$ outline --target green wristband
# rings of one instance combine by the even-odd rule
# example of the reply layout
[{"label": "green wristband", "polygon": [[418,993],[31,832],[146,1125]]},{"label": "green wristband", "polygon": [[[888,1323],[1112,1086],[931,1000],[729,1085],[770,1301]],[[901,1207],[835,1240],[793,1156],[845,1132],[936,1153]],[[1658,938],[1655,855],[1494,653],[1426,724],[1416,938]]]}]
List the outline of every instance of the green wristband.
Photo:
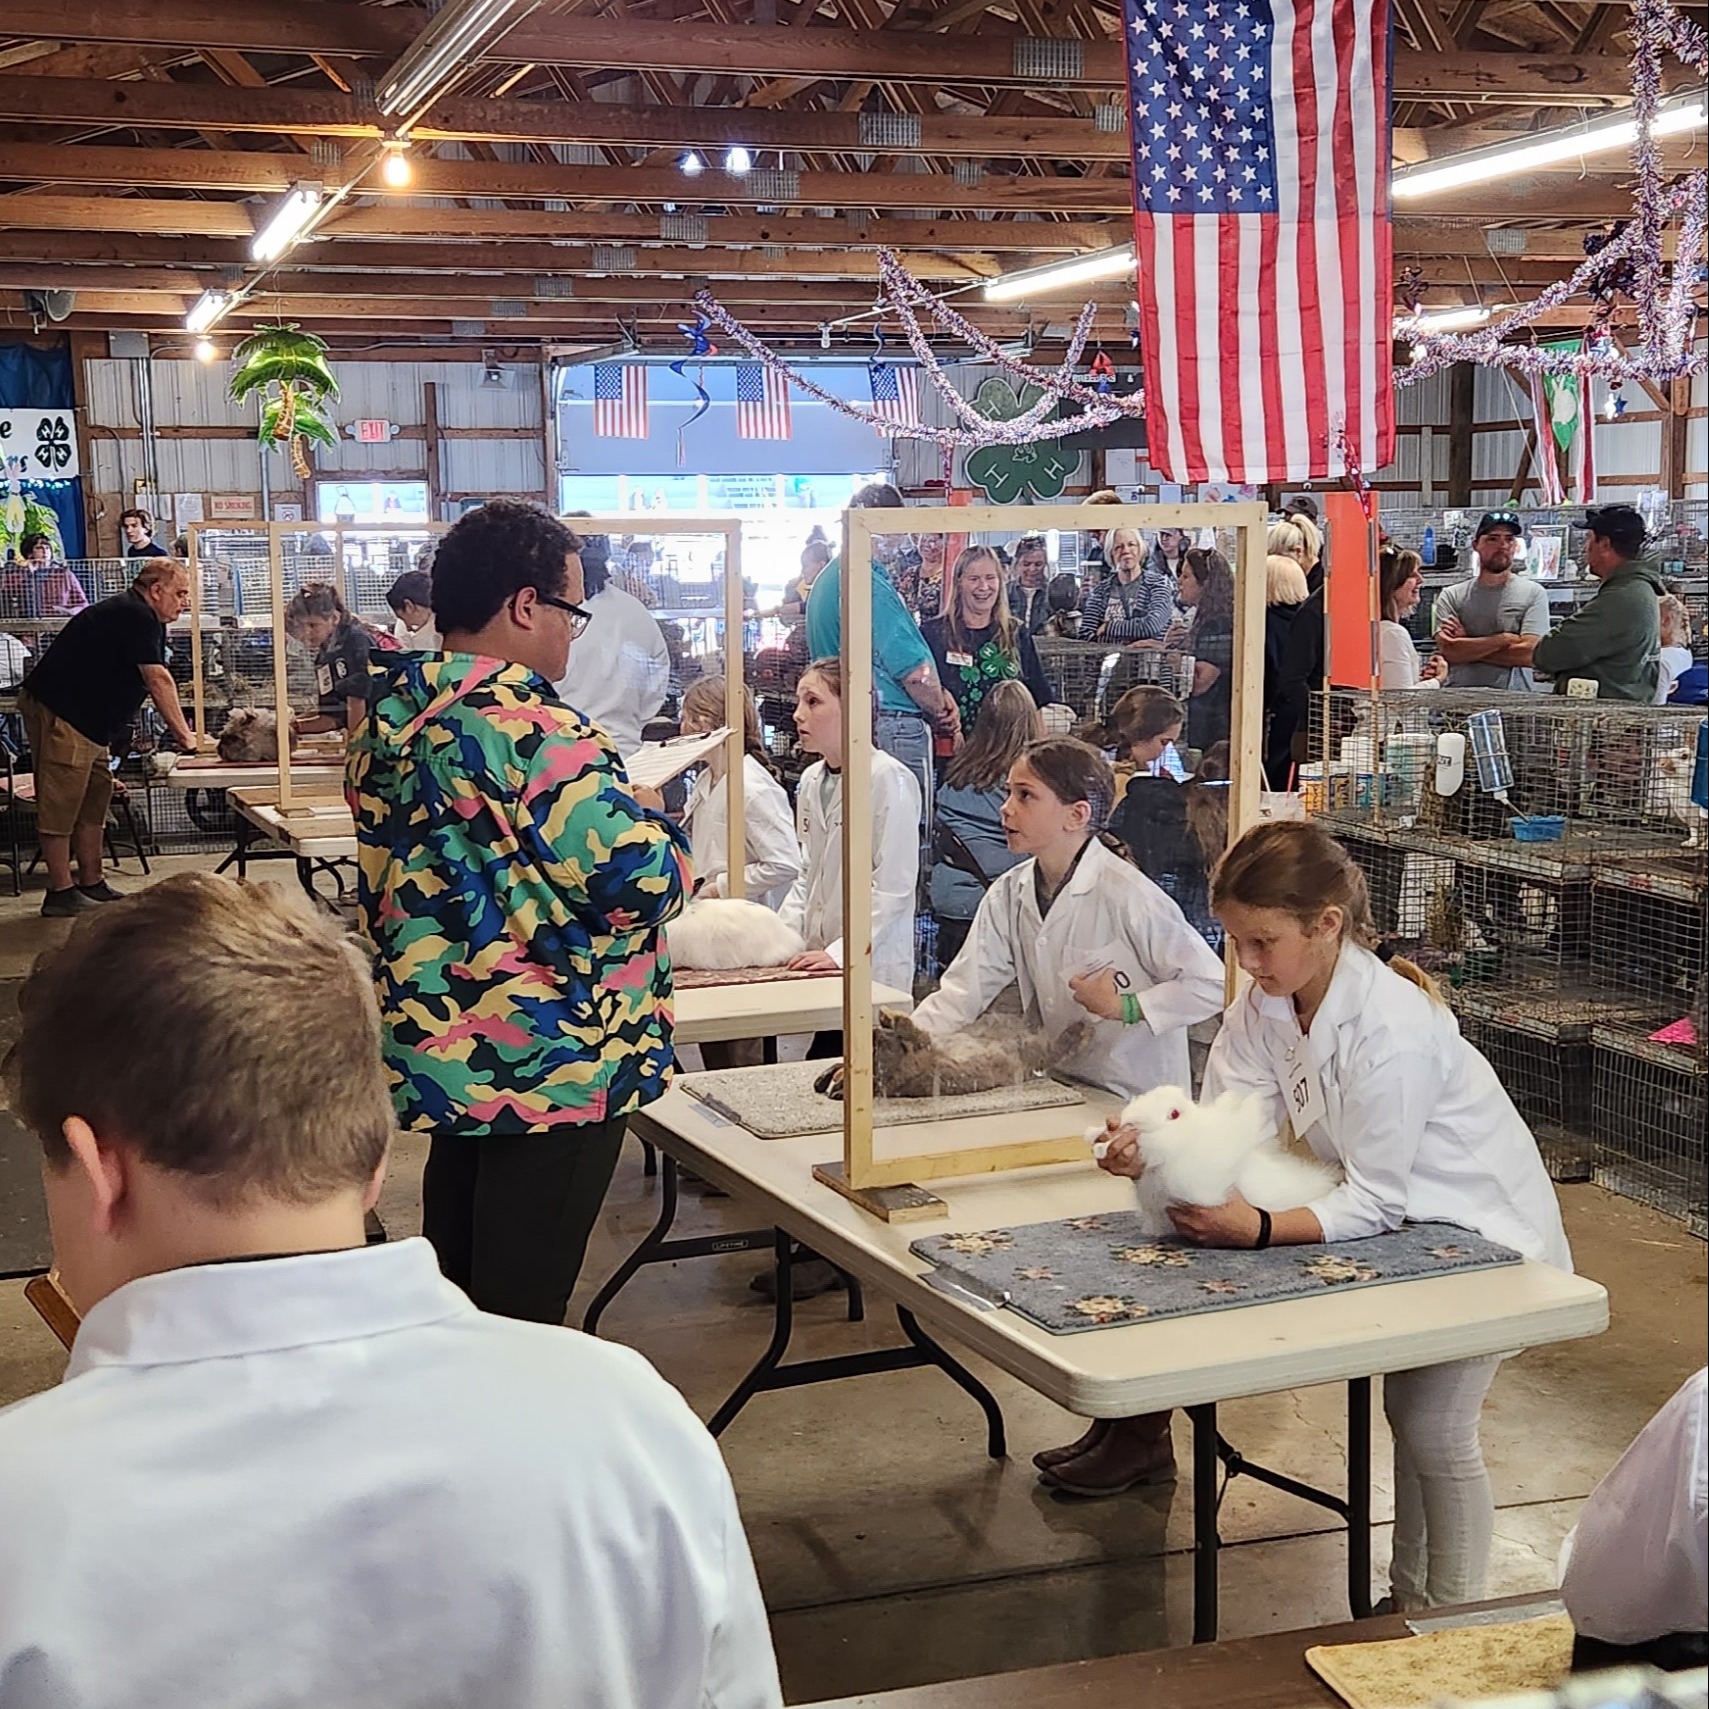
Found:
[{"label": "green wristband", "polygon": [[1122,993],[1122,1020],[1125,1025],[1138,1025],[1143,1017],[1138,996],[1132,992]]}]

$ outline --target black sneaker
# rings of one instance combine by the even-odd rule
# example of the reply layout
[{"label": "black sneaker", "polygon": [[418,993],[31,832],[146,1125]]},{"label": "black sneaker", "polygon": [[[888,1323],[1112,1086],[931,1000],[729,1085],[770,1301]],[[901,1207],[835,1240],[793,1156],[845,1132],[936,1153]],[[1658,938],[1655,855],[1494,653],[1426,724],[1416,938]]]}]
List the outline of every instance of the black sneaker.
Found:
[{"label": "black sneaker", "polygon": [[77,916],[100,905],[75,886],[60,890],[48,890],[44,896],[40,911],[41,917],[54,918],[68,918]]},{"label": "black sneaker", "polygon": [[106,881],[102,881],[94,885],[83,885],[77,886],[78,893],[93,903],[99,904],[114,902],[124,899],[125,893],[118,890]]}]

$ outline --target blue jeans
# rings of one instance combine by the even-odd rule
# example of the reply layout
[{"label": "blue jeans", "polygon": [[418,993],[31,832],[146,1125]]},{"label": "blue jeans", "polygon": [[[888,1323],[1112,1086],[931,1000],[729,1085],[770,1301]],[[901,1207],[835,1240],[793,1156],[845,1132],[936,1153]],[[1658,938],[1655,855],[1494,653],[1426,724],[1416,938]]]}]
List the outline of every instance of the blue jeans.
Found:
[{"label": "blue jeans", "polygon": [[921,789],[922,829],[931,826],[933,818],[933,736],[931,727],[919,713],[880,712],[875,723],[875,745],[906,767],[915,777]]}]

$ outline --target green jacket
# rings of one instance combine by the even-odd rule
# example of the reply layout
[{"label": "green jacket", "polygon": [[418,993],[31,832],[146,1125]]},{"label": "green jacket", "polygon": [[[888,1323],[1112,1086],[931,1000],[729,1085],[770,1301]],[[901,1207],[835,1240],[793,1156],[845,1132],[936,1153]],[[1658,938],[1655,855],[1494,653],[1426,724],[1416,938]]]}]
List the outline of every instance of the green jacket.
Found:
[{"label": "green jacket", "polygon": [[1565,695],[1568,681],[1576,677],[1595,679],[1600,698],[1652,703],[1658,682],[1660,649],[1659,600],[1665,588],[1657,569],[1649,559],[1633,559],[1608,576],[1590,600],[1536,643],[1533,668],[1554,678],[1554,692]]}]

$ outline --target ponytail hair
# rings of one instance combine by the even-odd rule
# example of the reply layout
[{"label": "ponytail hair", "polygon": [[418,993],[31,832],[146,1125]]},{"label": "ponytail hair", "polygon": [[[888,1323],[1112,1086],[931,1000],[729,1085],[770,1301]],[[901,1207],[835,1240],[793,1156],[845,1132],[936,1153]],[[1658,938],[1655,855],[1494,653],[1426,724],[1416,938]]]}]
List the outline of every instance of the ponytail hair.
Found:
[{"label": "ponytail hair", "polygon": [[[1284,912],[1309,931],[1328,907],[1338,908],[1342,918],[1342,938],[1376,954],[1381,950],[1364,875],[1340,843],[1311,821],[1270,821],[1250,828],[1217,864],[1211,880],[1211,907],[1217,913],[1227,904]],[[1406,957],[1390,956],[1386,965],[1438,1002],[1444,1001],[1437,983]]]},{"label": "ponytail hair", "polygon": [[1049,736],[1029,743],[1019,757],[1057,799],[1068,806],[1085,800],[1090,807],[1089,828],[1098,841],[1124,861],[1137,865],[1123,843],[1106,828],[1118,801],[1114,768],[1098,749],[1072,736]]}]

